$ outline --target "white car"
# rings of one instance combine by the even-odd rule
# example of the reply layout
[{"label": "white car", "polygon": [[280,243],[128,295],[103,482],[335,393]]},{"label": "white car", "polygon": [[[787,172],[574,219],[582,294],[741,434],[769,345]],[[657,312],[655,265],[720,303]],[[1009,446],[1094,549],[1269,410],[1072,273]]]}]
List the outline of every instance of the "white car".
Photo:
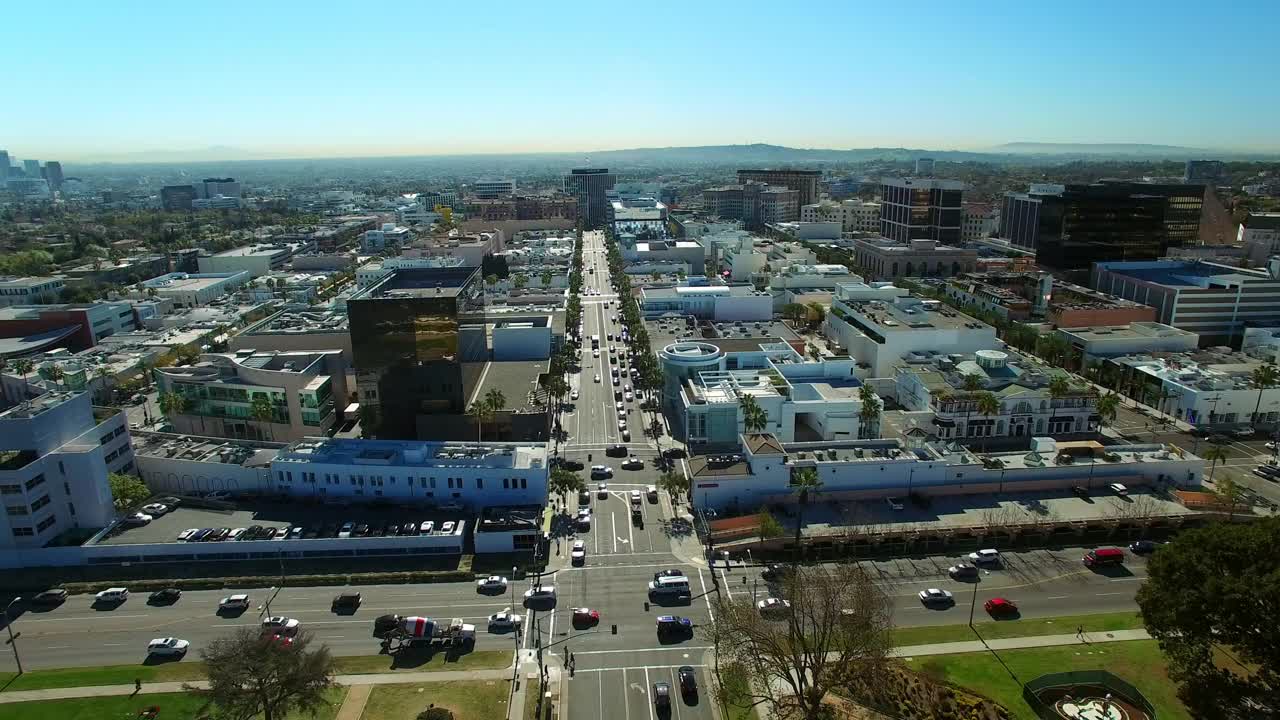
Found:
[{"label": "white car", "polygon": [[620,414],[625,414],[626,411],[625,406],[623,401],[617,401],[615,405],[616,412]]},{"label": "white car", "polygon": [[642,493],[638,490],[632,490],[629,495],[631,504],[637,506],[642,503]]},{"label": "white car", "polygon": [[186,541],[199,532],[200,528],[190,528],[185,530],[178,534],[177,540],[182,541]]},{"label": "white car", "polygon": [[593,358],[599,358],[600,356],[600,352],[598,348],[594,349],[593,348],[592,354]]},{"label": "white car", "polygon": [[626,422],[624,418],[619,418],[618,423],[618,431],[621,432],[626,430],[627,426]]},{"label": "white car", "polygon": [[952,604],[954,601],[952,593],[948,591],[936,588],[929,588],[918,593],[921,602],[927,605],[936,604]]},{"label": "white car", "polygon": [[232,529],[227,538],[228,541],[232,541],[236,540],[247,531],[247,528],[238,528]]},{"label": "white car", "polygon": [[776,615],[789,613],[791,608],[791,604],[788,600],[770,597],[757,602],[758,611],[763,615]]},{"label": "white car", "polygon": [[1118,483],[1113,483],[1108,486],[1115,494],[1122,497],[1126,497],[1128,494],[1128,489],[1125,485]]},{"label": "white car", "polygon": [[580,395],[579,390],[575,389],[574,389],[571,394],[571,400],[575,401],[579,399]]},{"label": "white car", "polygon": [[300,622],[296,619],[280,616],[267,617],[262,622],[262,628],[276,633],[282,633],[289,634],[296,633],[300,626]]},{"label": "white car", "polygon": [[477,589],[481,591],[505,591],[507,588],[507,578],[496,575],[477,580]]},{"label": "white car", "polygon": [[122,520],[125,524],[136,525],[144,525],[149,523],[153,520],[153,516],[138,511],[127,516]]},{"label": "white car", "polygon": [[488,626],[491,631],[506,631],[519,629],[522,623],[522,616],[505,610],[488,616]]},{"label": "white car", "polygon": [[594,375],[593,380],[596,383],[600,383],[601,379],[599,374],[598,373]]},{"label": "white car", "polygon": [[573,564],[578,565],[584,564],[586,554],[584,541],[580,540],[574,542],[571,552],[571,560]]},{"label": "white car", "polygon": [[185,654],[190,646],[188,641],[172,637],[152,639],[149,643],[147,649],[148,655],[180,656]]},{"label": "white car", "polygon": [[441,526],[441,533],[446,535],[450,534],[454,531],[455,525],[455,521],[445,521]]},{"label": "white car", "polygon": [[110,603],[121,603],[127,600],[129,593],[128,588],[118,587],[116,588],[109,588],[95,594],[95,602]]},{"label": "white car", "polygon": [[434,521],[425,521],[420,524],[419,529],[419,534],[428,535],[432,533],[434,529]]},{"label": "white car", "polygon": [[250,599],[248,594],[235,594],[222,598],[219,603],[219,609],[247,609],[250,604]]},{"label": "white car", "polygon": [[153,518],[167,513],[170,509],[168,506],[161,503],[152,503],[142,506],[140,509],[142,513],[153,516]]},{"label": "white car", "polygon": [[552,600],[556,600],[556,588],[552,585],[540,585],[525,591],[524,598],[529,601]]},{"label": "white car", "polygon": [[625,401],[629,403],[634,400],[634,396],[632,392],[626,392],[624,396]]},{"label": "white car", "polygon": [[970,561],[980,564],[991,564],[999,562],[1000,558],[999,552],[995,549],[981,549],[976,552],[970,553],[968,557]]},{"label": "white car", "polygon": [[[601,499],[607,499],[608,495],[608,482],[599,482],[597,488],[597,496]],[[603,466],[596,466],[592,468],[593,475],[597,473],[597,467],[602,474],[604,470]]]}]

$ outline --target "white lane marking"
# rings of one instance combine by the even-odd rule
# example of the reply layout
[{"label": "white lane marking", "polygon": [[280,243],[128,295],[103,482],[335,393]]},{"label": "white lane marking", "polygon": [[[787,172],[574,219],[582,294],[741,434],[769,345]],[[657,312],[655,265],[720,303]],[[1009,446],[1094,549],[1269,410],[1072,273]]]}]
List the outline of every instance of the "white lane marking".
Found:
[{"label": "white lane marking", "polygon": [[603,690],[603,670],[599,677],[598,687],[599,705],[599,714],[596,716],[603,719],[605,716],[603,712],[603,699],[604,695]]},{"label": "white lane marking", "polygon": [[618,537],[616,533],[616,518],[613,512],[610,512],[611,522],[613,530],[613,553],[617,554],[618,550],[617,547],[618,541]]},{"label": "white lane marking", "polygon": [[1113,578],[1109,579],[1109,582],[1124,582],[1137,581],[1145,579],[1145,576],[1132,576],[1134,577]]},{"label": "white lane marking", "polygon": [[1064,599],[1070,598],[1069,597],[1071,596],[1050,596],[1045,599],[1051,600]]},{"label": "white lane marking", "polygon": [[47,646],[45,649],[49,650],[68,649],[72,647],[73,646]]},{"label": "white lane marking", "polygon": [[[645,684],[645,692],[647,693],[649,688],[651,687],[648,668],[644,668]],[[655,711],[653,702],[646,702],[647,708],[648,706],[650,720],[654,720]]]},{"label": "white lane marking", "polygon": [[628,529],[629,533],[628,538],[628,552],[634,552],[634,539],[633,532],[635,523],[631,522],[628,522]]},{"label": "white lane marking", "polygon": [[141,618],[154,617],[150,615],[141,614],[137,615],[115,615],[103,614],[78,617],[62,618],[27,619],[25,615],[22,621],[24,625],[32,623],[51,622],[56,622],[65,623],[72,620],[109,619],[118,619]]},{"label": "white lane marking", "polygon": [[1127,595],[1127,593],[1117,592],[1111,592],[1107,593],[1096,593],[1095,596],[1110,596],[1123,595]]},{"label": "white lane marking", "polygon": [[102,645],[109,647],[114,647],[121,646],[125,645],[125,643],[105,643]]},{"label": "white lane marking", "polygon": [[705,584],[705,582],[701,567],[697,568],[701,587],[711,621],[714,622],[714,614],[712,610]]},{"label": "white lane marking", "polygon": [[723,586],[728,595],[730,602],[734,601],[733,600],[733,596],[727,576],[724,570],[722,568],[721,574]]}]

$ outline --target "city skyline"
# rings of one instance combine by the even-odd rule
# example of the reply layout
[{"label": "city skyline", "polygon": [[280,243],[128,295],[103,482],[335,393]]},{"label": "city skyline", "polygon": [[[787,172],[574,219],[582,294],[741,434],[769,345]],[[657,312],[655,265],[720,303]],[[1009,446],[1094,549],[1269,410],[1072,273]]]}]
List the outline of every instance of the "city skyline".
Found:
[{"label": "city skyline", "polygon": [[[393,18],[375,10],[280,3],[265,7],[232,4],[215,16],[179,7],[119,14],[94,4],[56,15],[35,5],[12,10],[15,33],[6,48],[18,61],[8,78],[8,95],[56,112],[10,113],[3,137],[17,157],[55,157],[77,162],[153,154],[184,160],[217,147],[246,158],[588,152],[632,148],[763,143],[806,148],[890,147],[983,150],[1008,142],[1164,144],[1197,148],[1262,152],[1280,149],[1269,122],[1280,102],[1256,89],[1267,85],[1266,31],[1280,11],[1261,2],[1240,10],[1254,21],[1198,16],[1167,3],[1077,9],[1070,15],[1018,4],[985,7],[986,14],[940,5],[927,7],[931,22],[919,23],[889,8],[832,6],[785,19],[743,11],[741,3],[681,7],[679,18],[582,5],[547,13],[523,5],[396,9]],[[60,37],[60,53],[47,53],[48,37]]]}]

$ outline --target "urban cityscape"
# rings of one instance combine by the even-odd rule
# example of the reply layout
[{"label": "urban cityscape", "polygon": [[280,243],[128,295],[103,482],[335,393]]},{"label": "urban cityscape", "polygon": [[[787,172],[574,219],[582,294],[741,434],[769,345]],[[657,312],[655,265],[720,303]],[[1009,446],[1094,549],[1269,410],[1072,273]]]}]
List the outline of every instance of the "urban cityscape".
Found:
[{"label": "urban cityscape", "polygon": [[[1280,146],[1252,125],[1188,135],[1183,118],[1141,133],[1122,119],[1069,134],[1061,118],[1027,124],[1000,142],[939,140],[984,137],[962,111],[932,138],[849,116],[848,142],[818,141],[846,112],[767,113],[740,126],[715,112],[655,142],[647,108],[626,120],[609,105],[639,101],[645,50],[593,57],[594,39],[560,47],[569,64],[603,62],[615,81],[528,110],[576,116],[535,144],[513,117],[531,88],[551,88],[542,57],[512,71],[529,89],[493,79],[497,108],[441,93],[433,113],[485,116],[400,145],[378,119],[324,146],[301,121],[296,142],[274,139],[275,104],[213,76],[211,92],[247,116],[263,101],[263,132],[243,118],[141,143],[119,108],[41,128],[25,119],[0,135],[0,603],[0,719],[534,720],[1144,720],[1280,718],[1280,554]],[[1095,39],[1081,12],[1057,38],[1083,51]],[[754,20],[708,42],[756,41]],[[286,83],[289,62],[269,52],[260,67]],[[616,126],[578,135],[579,111]],[[517,25],[523,15],[496,22],[495,39],[511,39]],[[932,119],[947,124],[947,94],[940,89]],[[513,49],[482,60],[470,86]],[[712,69],[704,48],[683,69]],[[323,102],[340,104],[341,72]],[[443,22],[433,33],[479,33]],[[55,84],[72,59],[50,65]]]}]

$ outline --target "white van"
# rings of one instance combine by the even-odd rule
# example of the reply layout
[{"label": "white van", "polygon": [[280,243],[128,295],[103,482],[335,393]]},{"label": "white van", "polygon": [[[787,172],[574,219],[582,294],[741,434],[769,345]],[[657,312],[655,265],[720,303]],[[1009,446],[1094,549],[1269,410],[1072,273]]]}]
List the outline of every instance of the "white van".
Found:
[{"label": "white van", "polygon": [[689,594],[690,590],[688,578],[684,576],[664,576],[648,583],[648,591],[652,594],[664,594],[685,595]]},{"label": "white van", "polygon": [[110,603],[119,603],[124,601],[129,597],[129,592],[127,588],[120,587],[116,588],[109,588],[95,594],[95,602]]}]

